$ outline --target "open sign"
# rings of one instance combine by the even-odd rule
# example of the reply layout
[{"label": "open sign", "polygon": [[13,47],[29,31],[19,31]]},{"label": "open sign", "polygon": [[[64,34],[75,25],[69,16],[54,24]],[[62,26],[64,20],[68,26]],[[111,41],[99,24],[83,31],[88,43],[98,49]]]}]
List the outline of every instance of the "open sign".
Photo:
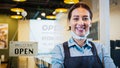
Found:
[{"label": "open sign", "polygon": [[9,51],[9,55],[12,56],[36,56],[38,51],[38,43],[36,42],[23,42],[15,41],[11,41],[10,44]]}]

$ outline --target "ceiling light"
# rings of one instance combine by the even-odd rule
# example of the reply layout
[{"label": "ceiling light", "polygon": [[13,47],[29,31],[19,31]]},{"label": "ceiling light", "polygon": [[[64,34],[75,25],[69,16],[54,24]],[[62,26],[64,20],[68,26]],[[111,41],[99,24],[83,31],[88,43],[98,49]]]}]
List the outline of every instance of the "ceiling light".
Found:
[{"label": "ceiling light", "polygon": [[14,0],[12,1],[21,2],[25,2],[27,0]]},{"label": "ceiling light", "polygon": [[79,2],[79,0],[64,0],[64,3],[69,4],[74,4]]},{"label": "ceiling light", "polygon": [[57,13],[55,11],[51,14],[55,15]]},{"label": "ceiling light", "polygon": [[40,16],[39,18],[38,16],[37,20],[41,20]]},{"label": "ceiling light", "polygon": [[59,8],[55,9],[55,12],[59,13],[60,12],[67,12],[67,9],[63,8]]},{"label": "ceiling light", "polygon": [[19,13],[21,12],[17,12],[17,15],[21,14]]},{"label": "ceiling light", "polygon": [[12,15],[11,18],[16,19],[21,19],[23,17],[20,15]]},{"label": "ceiling light", "polygon": [[45,17],[48,19],[56,19],[56,16],[52,15],[49,15]]},{"label": "ceiling light", "polygon": [[45,17],[46,14],[43,12],[42,11],[41,16]]},{"label": "ceiling light", "polygon": [[10,10],[13,12],[23,12],[25,10],[21,8],[11,8]]}]

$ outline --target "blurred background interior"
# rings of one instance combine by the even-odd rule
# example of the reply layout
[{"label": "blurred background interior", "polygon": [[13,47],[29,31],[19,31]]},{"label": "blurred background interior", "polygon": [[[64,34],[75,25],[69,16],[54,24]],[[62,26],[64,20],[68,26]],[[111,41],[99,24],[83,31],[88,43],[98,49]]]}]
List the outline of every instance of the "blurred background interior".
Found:
[{"label": "blurred background interior", "polygon": [[[51,22],[60,23],[56,25],[62,25],[67,22],[66,20],[67,16],[67,12],[68,12],[70,7],[75,3],[80,2],[84,2],[88,4],[92,10],[93,14],[94,14],[93,19],[93,27],[97,27],[95,28],[97,29],[93,28],[93,34],[91,31],[91,36],[89,37],[94,37],[93,40],[99,42],[100,42],[102,34],[101,33],[109,34],[108,35],[109,37],[104,36],[105,40],[106,41],[110,40],[109,41],[108,43],[110,43],[110,48],[111,52],[110,53],[117,67],[120,68],[120,30],[119,24],[120,26],[120,0],[101,0],[101,2],[109,2],[109,10],[103,9],[110,13],[108,17],[105,14],[104,16],[109,19],[107,19],[109,23],[105,24],[106,22],[103,23],[103,27],[109,26],[108,29],[109,29],[108,32],[100,31],[102,28],[100,25],[100,14],[100,8],[108,6],[108,4],[104,5],[106,4],[101,5],[100,2],[100,0],[0,0],[0,36],[3,36],[3,37],[0,37],[0,58],[1,56],[0,66],[3,68],[51,68],[50,59],[48,58],[42,56],[40,59],[38,55],[37,57],[26,56],[10,57],[9,54],[9,42],[12,41],[27,41],[31,39],[28,39],[30,34],[30,28],[29,23],[34,22],[39,22],[37,23],[45,22]],[[70,37],[65,37],[65,39],[59,42],[62,42],[68,39]],[[47,48],[50,49],[51,50],[54,46],[50,45],[52,46]],[[39,48],[38,50],[42,48],[39,45],[38,49]],[[2,56],[5,59],[3,60],[2,61]],[[66,23],[64,27],[66,28]],[[47,49],[43,47],[42,49]],[[5,42],[6,42],[6,44],[2,43]],[[26,24],[23,23],[27,23],[27,27]],[[37,26],[39,24],[36,24],[36,25]],[[74,1],[76,2],[71,2]],[[41,30],[36,30],[39,31]],[[5,41],[3,38],[4,37]],[[104,10],[103,13],[104,14]],[[95,29],[95,33],[94,31]],[[64,33],[63,35],[65,35]],[[62,35],[61,37],[63,37]],[[39,26],[38,27],[39,29]],[[67,35],[67,32],[66,33]],[[107,37],[107,40],[106,39]],[[6,46],[3,46],[4,45]]]}]

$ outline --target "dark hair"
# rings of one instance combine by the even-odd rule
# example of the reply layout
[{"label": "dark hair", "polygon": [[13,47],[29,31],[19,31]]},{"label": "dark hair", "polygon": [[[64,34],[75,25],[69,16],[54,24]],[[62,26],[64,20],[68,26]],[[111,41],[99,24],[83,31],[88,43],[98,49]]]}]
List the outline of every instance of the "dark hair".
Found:
[{"label": "dark hair", "polygon": [[81,7],[89,11],[90,15],[90,19],[92,20],[93,15],[91,10],[88,5],[82,2],[79,2],[75,4],[70,8],[68,15],[68,20],[70,20],[72,13],[73,10],[77,8]]}]

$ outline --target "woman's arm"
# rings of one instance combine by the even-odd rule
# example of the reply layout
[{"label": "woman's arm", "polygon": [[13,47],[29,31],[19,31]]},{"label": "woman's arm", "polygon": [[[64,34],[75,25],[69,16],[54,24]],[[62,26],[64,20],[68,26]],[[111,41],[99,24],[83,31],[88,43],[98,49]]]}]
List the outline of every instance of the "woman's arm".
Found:
[{"label": "woman's arm", "polygon": [[113,60],[110,55],[110,50],[107,45],[102,45],[102,57],[105,68],[116,68],[115,64],[114,64]]},{"label": "woman's arm", "polygon": [[60,46],[63,46],[61,45],[56,45],[52,52],[52,68],[64,68],[63,61],[64,63],[64,59],[62,53],[63,48],[62,50]]}]

